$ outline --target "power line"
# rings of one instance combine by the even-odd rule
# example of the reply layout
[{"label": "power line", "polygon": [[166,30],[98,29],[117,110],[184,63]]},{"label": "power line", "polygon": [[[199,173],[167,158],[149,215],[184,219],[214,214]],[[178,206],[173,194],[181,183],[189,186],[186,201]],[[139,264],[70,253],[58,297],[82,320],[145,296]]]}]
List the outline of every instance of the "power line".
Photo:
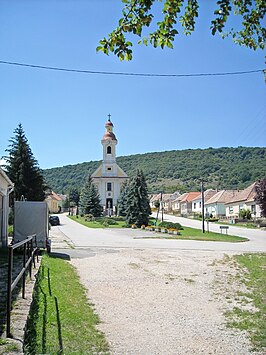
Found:
[{"label": "power line", "polygon": [[97,71],[88,70],[74,69],[56,67],[44,66],[39,65],[22,63],[5,61],[0,60],[0,64],[4,64],[32,68],[50,70],[68,72],[80,73],[87,74],[110,75],[130,76],[153,77],[195,77],[218,76],[224,76],[241,75],[257,73],[261,72],[264,73],[265,69],[261,69],[245,71],[230,72],[212,73],[206,73],[184,74],[165,74],[143,73],[133,73],[119,72]]}]

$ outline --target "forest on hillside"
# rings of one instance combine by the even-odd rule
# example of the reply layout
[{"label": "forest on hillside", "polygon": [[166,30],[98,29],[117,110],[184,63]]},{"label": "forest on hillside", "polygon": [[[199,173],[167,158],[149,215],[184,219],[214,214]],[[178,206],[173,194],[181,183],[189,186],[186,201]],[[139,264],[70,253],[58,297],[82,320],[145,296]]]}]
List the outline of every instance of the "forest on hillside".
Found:
[{"label": "forest on hillside", "polygon": [[[177,190],[181,192],[190,191],[198,191],[200,188],[200,181],[204,179],[206,188],[223,189],[242,189],[257,180],[266,177],[266,148],[249,148],[245,147],[231,148],[226,147],[222,148],[192,149],[160,152],[132,155],[117,158],[117,163],[129,176],[133,176],[138,169],[142,169],[145,175],[150,193],[163,192],[173,192]],[[70,165],[43,170],[43,172],[47,185],[54,191],[58,193],[67,193],[73,188],[81,189],[87,176],[93,173],[102,161],[91,161],[74,165]]]}]

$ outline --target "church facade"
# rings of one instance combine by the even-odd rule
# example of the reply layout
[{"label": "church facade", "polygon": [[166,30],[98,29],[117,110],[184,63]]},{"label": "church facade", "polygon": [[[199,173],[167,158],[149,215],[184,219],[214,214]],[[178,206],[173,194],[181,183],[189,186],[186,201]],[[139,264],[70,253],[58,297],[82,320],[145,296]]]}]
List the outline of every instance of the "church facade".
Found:
[{"label": "church facade", "polygon": [[110,114],[109,118],[105,125],[106,131],[101,141],[103,148],[103,160],[101,164],[91,176],[92,181],[97,188],[99,193],[100,199],[104,214],[111,215],[116,214],[117,208],[117,201],[120,195],[121,187],[124,182],[128,180],[127,174],[120,168],[116,162],[116,146],[118,142],[114,133],[113,132],[113,124],[110,119]]}]

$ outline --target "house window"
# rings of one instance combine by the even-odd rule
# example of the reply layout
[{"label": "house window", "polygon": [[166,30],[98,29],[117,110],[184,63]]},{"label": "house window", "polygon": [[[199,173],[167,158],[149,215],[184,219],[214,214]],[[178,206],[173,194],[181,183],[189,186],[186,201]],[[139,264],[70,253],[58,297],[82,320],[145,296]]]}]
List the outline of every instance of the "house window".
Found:
[{"label": "house window", "polygon": [[201,208],[201,200],[199,203],[199,207]]},{"label": "house window", "polygon": [[196,203],[194,203],[193,207],[194,205],[194,209],[196,209]]},{"label": "house window", "polygon": [[112,184],[113,183],[109,182],[107,184],[107,191],[112,191]]},{"label": "house window", "polygon": [[229,213],[232,214],[233,212],[233,207],[231,205],[229,208]]},{"label": "house window", "polygon": [[243,210],[244,208],[244,204],[240,204],[239,207],[240,210]]},{"label": "house window", "polygon": [[113,169],[111,167],[107,167],[107,171],[111,171]]},{"label": "house window", "polygon": [[255,213],[256,210],[255,205],[251,205],[251,212],[254,213]]},{"label": "house window", "polygon": [[107,154],[112,154],[112,151],[111,146],[108,146],[107,149]]}]

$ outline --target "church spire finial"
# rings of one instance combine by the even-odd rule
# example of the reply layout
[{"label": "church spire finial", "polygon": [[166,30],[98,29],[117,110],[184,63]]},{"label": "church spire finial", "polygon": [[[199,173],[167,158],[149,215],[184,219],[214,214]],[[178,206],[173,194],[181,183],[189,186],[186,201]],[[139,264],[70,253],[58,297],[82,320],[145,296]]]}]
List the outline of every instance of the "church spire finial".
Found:
[{"label": "church spire finial", "polygon": [[108,116],[108,120],[110,123],[111,119],[110,121],[111,116],[110,112],[107,116]]}]

